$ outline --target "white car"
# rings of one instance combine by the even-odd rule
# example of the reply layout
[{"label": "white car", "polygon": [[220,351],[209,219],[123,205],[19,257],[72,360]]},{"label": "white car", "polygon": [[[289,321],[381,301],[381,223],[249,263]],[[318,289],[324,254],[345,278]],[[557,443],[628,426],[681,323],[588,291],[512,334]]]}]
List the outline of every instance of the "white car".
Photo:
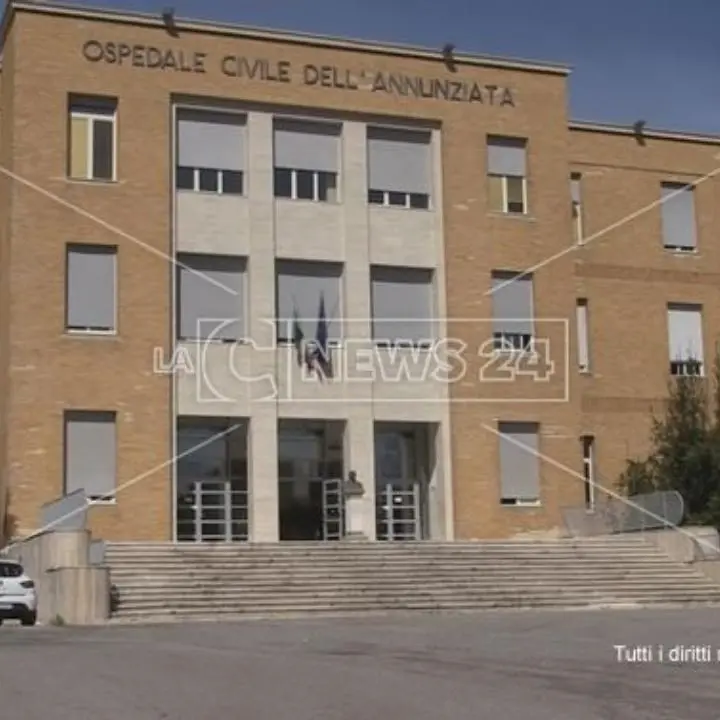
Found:
[{"label": "white car", "polygon": [[0,557],[0,626],[5,619],[19,620],[24,626],[31,626],[36,624],[37,616],[37,594],[34,581],[26,575],[23,566],[18,562]]}]

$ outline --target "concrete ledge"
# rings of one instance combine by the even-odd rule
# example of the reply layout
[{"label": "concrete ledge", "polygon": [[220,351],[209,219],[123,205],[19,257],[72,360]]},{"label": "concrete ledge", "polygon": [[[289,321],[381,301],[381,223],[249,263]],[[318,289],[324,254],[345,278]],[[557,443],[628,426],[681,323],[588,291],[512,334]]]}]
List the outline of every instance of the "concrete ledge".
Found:
[{"label": "concrete ledge", "polygon": [[702,560],[698,561],[693,565],[695,567],[711,580],[720,584],[720,559]]},{"label": "concrete ledge", "polygon": [[690,563],[706,560],[720,559],[720,538],[716,529],[711,527],[695,526],[685,526],[679,529],[672,528],[655,530],[647,530],[642,533],[642,537],[650,541],[677,562]]},{"label": "concrete ledge", "polygon": [[44,622],[52,622],[60,617],[67,625],[92,625],[106,622],[110,616],[109,602],[110,598],[110,587],[109,568],[100,566],[88,566],[84,567],[65,567],[52,569],[48,572],[45,590],[47,596],[42,603],[42,616],[39,609],[39,621]]}]

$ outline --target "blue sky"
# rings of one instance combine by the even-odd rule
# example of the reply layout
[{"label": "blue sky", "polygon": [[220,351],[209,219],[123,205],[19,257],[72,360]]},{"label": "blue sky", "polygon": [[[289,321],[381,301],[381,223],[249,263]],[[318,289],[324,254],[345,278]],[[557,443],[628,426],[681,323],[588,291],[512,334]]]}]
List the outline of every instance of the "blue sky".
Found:
[{"label": "blue sky", "polygon": [[560,62],[573,67],[569,86],[572,119],[631,124],[642,117],[650,127],[720,134],[720,41],[720,3],[715,0],[540,0],[256,0],[252,3],[235,0],[97,0],[85,4],[110,8],[156,12],[166,5],[174,6],[180,16],[381,41],[408,43],[438,48],[450,41],[461,51]]}]

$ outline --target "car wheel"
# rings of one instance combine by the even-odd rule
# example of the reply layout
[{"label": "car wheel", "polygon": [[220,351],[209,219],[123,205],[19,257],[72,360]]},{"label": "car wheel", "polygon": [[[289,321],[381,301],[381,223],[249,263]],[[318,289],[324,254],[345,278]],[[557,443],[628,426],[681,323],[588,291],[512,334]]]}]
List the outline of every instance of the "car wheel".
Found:
[{"label": "car wheel", "polygon": [[0,625],[1,627],[3,623],[3,619],[0,619]]},{"label": "car wheel", "polygon": [[32,613],[21,618],[21,626],[34,626],[37,621],[37,613]]}]

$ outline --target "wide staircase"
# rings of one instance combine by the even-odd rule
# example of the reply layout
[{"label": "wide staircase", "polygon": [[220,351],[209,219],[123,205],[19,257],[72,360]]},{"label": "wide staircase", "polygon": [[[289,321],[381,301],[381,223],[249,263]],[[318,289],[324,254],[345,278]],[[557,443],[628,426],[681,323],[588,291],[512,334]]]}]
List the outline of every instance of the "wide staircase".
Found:
[{"label": "wide staircase", "polygon": [[117,620],[196,619],[224,616],[277,616],[405,611],[460,611],[496,608],[567,608],[720,603],[720,587],[689,566],[674,562],[639,534],[622,536],[544,541],[429,542],[403,543],[175,544],[118,543],[108,545],[106,559],[111,569],[111,578],[119,592],[119,605],[114,615]]}]

